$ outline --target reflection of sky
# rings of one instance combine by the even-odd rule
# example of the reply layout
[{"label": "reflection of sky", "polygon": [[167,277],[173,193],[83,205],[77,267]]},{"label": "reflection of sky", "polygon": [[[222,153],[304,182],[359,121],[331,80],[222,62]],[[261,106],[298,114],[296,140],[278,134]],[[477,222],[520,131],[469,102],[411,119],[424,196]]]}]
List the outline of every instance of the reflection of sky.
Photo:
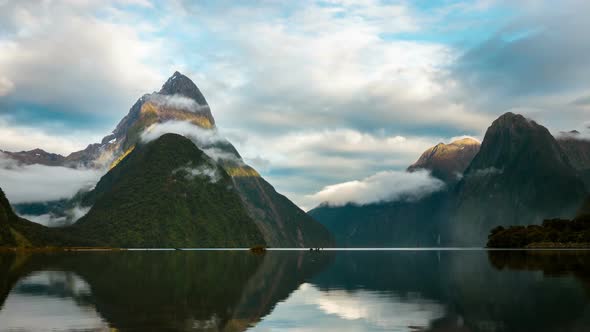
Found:
[{"label": "reflection of sky", "polygon": [[379,292],[360,290],[352,292],[341,290],[321,291],[313,285],[305,283],[287,299],[278,304],[272,313],[262,319],[251,331],[362,331],[411,331],[419,327],[428,327],[430,322],[444,315],[444,307],[437,303],[423,299],[418,296],[411,298],[402,298]]},{"label": "reflection of sky", "polygon": [[[64,331],[81,330],[108,331],[108,326],[93,308],[88,306],[81,306],[71,297],[65,297],[49,296],[51,288],[64,288],[67,294],[74,296],[89,294],[90,289],[87,283],[79,277],[72,273],[60,271],[42,271],[20,280],[7,298],[0,312],[0,330],[29,331],[40,331],[55,330]],[[28,293],[18,291],[29,287],[38,287],[45,288],[49,291],[36,294],[32,292]]]}]

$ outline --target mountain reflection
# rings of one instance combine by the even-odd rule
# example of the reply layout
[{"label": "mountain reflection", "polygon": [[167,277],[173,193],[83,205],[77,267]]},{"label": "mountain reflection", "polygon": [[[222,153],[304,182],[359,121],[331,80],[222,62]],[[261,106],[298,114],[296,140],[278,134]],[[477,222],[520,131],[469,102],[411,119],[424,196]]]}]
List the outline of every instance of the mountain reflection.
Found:
[{"label": "mountain reflection", "polygon": [[[245,251],[164,251],[160,252],[93,252],[21,255],[7,254],[0,259],[2,275],[2,309],[0,313],[0,328],[10,328],[11,323],[17,324],[15,315],[1,315],[5,312],[13,312],[10,306],[14,305],[13,297],[35,297],[43,299],[67,299],[81,307],[92,308],[100,319],[108,322],[108,326],[119,330],[222,331],[243,331],[269,313],[277,302],[281,301],[309,277],[320,270],[329,262],[330,254],[311,252],[271,252],[265,255],[254,255]],[[23,322],[37,319],[25,309],[20,316]],[[95,330],[97,324],[89,324],[88,329]],[[57,328],[68,329],[72,327],[65,325]],[[24,326],[14,325],[15,330]]]},{"label": "mountain reflection", "polygon": [[113,330],[130,331],[362,331],[586,331],[590,323],[590,253],[583,251],[399,251],[343,252],[271,251],[263,255],[254,255],[247,251],[162,251],[126,252],[89,252],[42,254],[21,254],[9,253],[0,255],[0,330],[37,330],[41,329],[103,331]]}]

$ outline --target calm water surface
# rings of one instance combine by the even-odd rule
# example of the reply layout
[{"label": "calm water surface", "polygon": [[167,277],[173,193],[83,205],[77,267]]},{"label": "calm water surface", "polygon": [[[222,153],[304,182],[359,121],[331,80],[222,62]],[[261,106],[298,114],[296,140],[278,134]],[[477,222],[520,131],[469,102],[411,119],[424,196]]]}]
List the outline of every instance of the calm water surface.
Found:
[{"label": "calm water surface", "polygon": [[263,255],[254,255],[247,251],[168,251],[86,252],[43,254],[0,254],[0,331],[359,331],[590,331],[590,251],[490,251],[478,250],[406,251],[271,251]]}]

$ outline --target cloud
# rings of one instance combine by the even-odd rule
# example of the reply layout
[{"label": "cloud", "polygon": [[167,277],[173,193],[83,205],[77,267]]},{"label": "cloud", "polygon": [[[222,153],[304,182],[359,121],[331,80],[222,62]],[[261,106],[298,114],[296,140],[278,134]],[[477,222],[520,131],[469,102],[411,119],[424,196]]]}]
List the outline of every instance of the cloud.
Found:
[{"label": "cloud", "polygon": [[239,133],[229,132],[228,135],[246,161],[257,169],[278,191],[287,196],[304,209],[312,208],[316,202],[310,202],[308,194],[317,192],[328,185],[354,179],[364,178],[382,171],[404,169],[419,158],[421,153],[438,142],[449,140],[443,137],[389,135],[385,132],[371,133],[342,128],[331,130],[315,130],[309,129],[278,134]]},{"label": "cloud", "polygon": [[[260,2],[254,3],[177,1],[155,4],[145,1],[87,1],[42,3],[24,0],[0,3],[0,113],[11,116],[10,125],[0,126],[0,147],[7,150],[30,149],[39,146],[53,152],[68,153],[96,140],[81,132],[77,140],[70,130],[86,126],[99,127],[106,133],[137,97],[156,88],[176,69],[190,76],[208,99],[219,127],[236,136],[226,135],[278,190],[303,203],[306,195],[333,183],[362,178],[390,169],[403,169],[434,143],[459,135],[480,136],[495,117],[507,111],[518,111],[534,118],[554,132],[577,129],[588,116],[587,105],[590,43],[580,32],[589,30],[588,21],[582,17],[589,9],[586,1],[570,0],[557,8],[549,2],[481,1],[425,6],[412,2],[352,1]],[[195,105],[183,98],[170,97],[162,102],[173,107],[191,108]]]},{"label": "cloud", "polygon": [[225,143],[228,141],[222,136],[221,136],[217,129],[204,129],[189,122],[181,121],[169,121],[167,122],[154,124],[149,127],[140,135],[143,142],[150,142],[168,133],[172,133],[184,136],[198,143],[199,146],[209,146],[218,143]]},{"label": "cloud", "polygon": [[[357,4],[309,2],[302,6],[291,6],[286,10],[277,6],[263,4],[256,8],[236,5],[217,11],[205,5],[185,1],[181,11],[191,20],[198,18],[222,43],[215,43],[224,51],[210,50],[207,69],[194,73],[202,78],[203,88],[210,103],[216,111],[218,122],[226,125],[280,131],[302,128],[329,128],[344,127],[365,131],[383,128],[406,133],[415,129],[479,131],[490,122],[491,117],[457,103],[455,88],[457,84],[447,75],[448,67],[459,55],[452,47],[432,40],[413,40],[395,37],[396,33],[414,32],[423,28],[414,10],[406,4],[389,5],[375,0]],[[224,18],[232,14],[231,23]]]},{"label": "cloud", "polygon": [[242,165],[244,164],[242,160],[237,156],[234,153],[223,150],[219,148],[206,148],[202,150],[211,158],[217,162],[223,161],[227,161],[231,162],[235,164]]},{"label": "cloud", "polygon": [[116,16],[126,4],[119,1],[85,1],[77,3],[66,1],[46,3],[26,1],[4,1],[0,3],[0,60],[0,114],[28,113],[27,117],[32,117],[49,125],[58,118],[62,121],[77,121],[78,125],[91,126],[111,124],[138,96],[161,83],[163,78],[155,65],[164,53],[158,38],[151,36],[152,24],[127,13],[126,17]]},{"label": "cloud", "polygon": [[192,167],[188,166],[177,169],[172,172],[175,174],[178,172],[184,172],[187,179],[190,180],[194,179],[196,177],[203,177],[207,178],[209,182],[214,183],[218,182],[221,178],[221,175],[218,170],[214,165],[201,165],[197,167]]},{"label": "cloud", "polygon": [[590,42],[580,31],[590,30],[590,24],[583,14],[590,9],[590,2],[576,0],[566,0],[557,8],[547,1],[533,1],[503,2],[507,10],[514,14],[510,20],[487,38],[480,40],[474,47],[468,48],[450,65],[449,78],[457,83],[457,100],[468,107],[490,114],[498,114],[511,110],[521,112],[538,120],[553,131],[568,130],[578,128],[579,120],[588,116],[587,112],[584,108],[585,98],[588,94],[587,78],[590,74]]},{"label": "cloud", "polygon": [[81,131],[74,128],[55,128],[61,132],[61,135],[56,135],[34,126],[26,125],[18,125],[8,118],[0,116],[0,150],[9,151],[16,151],[31,150],[36,148],[40,148],[49,152],[65,155],[75,151],[78,151],[86,147],[86,142],[95,142],[99,140],[100,135],[90,135],[85,131]]},{"label": "cloud", "polygon": [[232,162],[236,164],[243,164],[242,159],[232,150],[220,148],[223,146],[228,146],[229,141],[222,136],[217,129],[204,129],[189,122],[177,121],[169,121],[167,122],[154,124],[146,129],[140,136],[143,142],[150,142],[168,133],[173,133],[184,136],[190,139],[206,154],[211,158],[218,162],[222,160]]},{"label": "cloud", "polygon": [[36,165],[17,166],[11,163],[10,159],[0,155],[0,165],[5,167],[0,168],[0,186],[4,191],[12,204],[22,203],[41,202],[70,198],[80,190],[90,188],[95,185],[104,173],[104,170],[90,169],[75,169],[63,167]]},{"label": "cloud", "polygon": [[44,214],[40,215],[21,215],[19,216],[28,220],[48,227],[58,227],[63,226],[67,224],[66,218],[65,216],[61,216],[57,217],[51,214]]},{"label": "cloud", "polygon": [[74,207],[66,210],[62,212],[54,213],[53,212],[37,215],[25,214],[21,214],[16,211],[19,216],[33,222],[41,224],[48,227],[61,227],[73,224],[75,222],[88,213],[91,208],[90,206],[86,207],[79,205],[75,205]]},{"label": "cloud", "polygon": [[150,100],[160,106],[167,108],[179,109],[186,110],[197,113],[209,110],[209,105],[199,105],[196,101],[191,98],[176,94],[174,95],[165,95],[155,94],[150,96]]},{"label": "cloud", "polygon": [[430,176],[429,172],[425,171],[420,171],[411,173],[399,171],[384,171],[363,179],[346,182],[327,186],[320,191],[314,194],[309,196],[309,199],[318,203],[325,203],[332,206],[340,206],[350,203],[362,205],[381,202],[385,202],[401,200],[417,200],[428,194],[441,190],[445,186],[443,182]]}]

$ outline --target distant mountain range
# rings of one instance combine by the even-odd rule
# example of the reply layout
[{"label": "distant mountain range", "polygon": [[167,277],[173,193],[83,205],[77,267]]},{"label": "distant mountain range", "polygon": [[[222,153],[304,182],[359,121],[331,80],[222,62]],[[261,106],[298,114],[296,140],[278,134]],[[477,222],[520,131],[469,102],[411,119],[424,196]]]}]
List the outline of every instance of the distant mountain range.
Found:
[{"label": "distant mountain range", "polygon": [[159,92],[144,95],[134,104],[112,133],[106,136],[98,143],[89,145],[86,149],[64,156],[53,154],[37,149],[29,151],[3,153],[23,164],[40,164],[52,166],[108,168],[108,172],[91,192],[80,192],[70,200],[44,204],[27,204],[19,207],[21,213],[30,211],[59,213],[75,206],[82,206],[90,211],[73,226],[60,229],[66,234],[106,246],[141,247],[169,246],[174,247],[219,247],[223,246],[238,247],[261,245],[276,247],[324,247],[333,245],[332,238],[328,231],[265,181],[256,170],[246,164],[230,142],[220,137],[210,141],[194,138],[190,140],[176,135],[165,135],[149,143],[142,140],[142,134],[151,132],[157,124],[179,122],[190,125],[208,135],[216,135],[214,118],[204,97],[197,87],[188,77],[176,71],[164,84]]},{"label": "distant mountain range", "polygon": [[571,135],[556,140],[546,128],[520,115],[506,113],[493,122],[487,131],[481,146],[475,141],[466,139],[446,145],[441,143],[425,151],[416,163],[407,168],[409,172],[424,168],[447,183],[446,189],[432,194],[417,201],[385,202],[361,206],[352,204],[341,207],[324,204],[308,212],[328,228],[336,239],[338,245],[351,246],[419,246],[439,245],[484,246],[491,228],[501,225],[516,225],[539,224],[546,218],[569,218],[575,215],[588,193],[583,181],[585,172],[590,169],[590,143]]}]

